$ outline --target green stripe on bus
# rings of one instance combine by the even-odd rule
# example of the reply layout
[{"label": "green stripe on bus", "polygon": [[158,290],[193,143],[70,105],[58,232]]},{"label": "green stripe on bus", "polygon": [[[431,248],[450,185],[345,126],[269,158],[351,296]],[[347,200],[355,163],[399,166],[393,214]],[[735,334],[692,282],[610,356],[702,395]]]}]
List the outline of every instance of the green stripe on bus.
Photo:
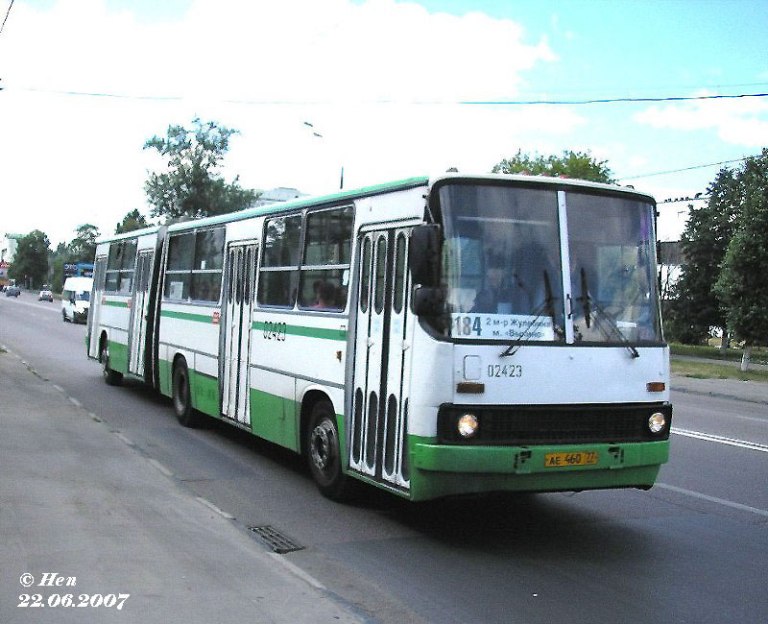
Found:
[{"label": "green stripe on bus", "polygon": [[102,305],[117,307],[127,307],[128,305],[128,300],[105,300]]},{"label": "green stripe on bus", "polygon": [[252,323],[252,328],[256,330],[269,331],[284,331],[285,335],[290,335],[340,341],[346,341],[347,337],[347,330],[343,329],[332,329],[302,326],[287,325],[277,329],[274,322],[259,322]]},{"label": "green stripe on bus", "polygon": [[213,312],[208,315],[163,310],[160,315],[167,318],[172,318],[197,322],[213,323]]}]

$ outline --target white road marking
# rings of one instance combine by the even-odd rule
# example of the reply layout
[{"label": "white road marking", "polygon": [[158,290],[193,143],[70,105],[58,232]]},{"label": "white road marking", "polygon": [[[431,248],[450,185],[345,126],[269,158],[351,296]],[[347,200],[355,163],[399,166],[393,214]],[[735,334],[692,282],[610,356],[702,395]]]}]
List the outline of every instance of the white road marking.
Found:
[{"label": "white road marking", "polygon": [[663,483],[657,482],[654,487],[663,489],[717,504],[742,511],[744,511],[765,517],[768,517],[768,510],[764,510],[712,496]]},{"label": "white road marking", "polygon": [[674,434],[706,441],[718,443],[745,449],[768,453],[768,445],[711,434],[689,430],[673,428],[671,432]]}]

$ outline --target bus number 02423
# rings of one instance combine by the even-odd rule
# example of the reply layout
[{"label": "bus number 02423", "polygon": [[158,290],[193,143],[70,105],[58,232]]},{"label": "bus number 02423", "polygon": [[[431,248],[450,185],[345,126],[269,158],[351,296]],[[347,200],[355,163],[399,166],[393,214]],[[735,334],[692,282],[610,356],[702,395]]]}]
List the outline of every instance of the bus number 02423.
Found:
[{"label": "bus number 02423", "polygon": [[487,367],[488,377],[497,378],[520,378],[523,374],[523,369],[521,365],[508,365],[492,364]]},{"label": "bus number 02423", "polygon": [[265,321],[264,326],[263,335],[264,339],[270,340],[285,341],[287,332],[287,324],[284,322],[277,322]]}]

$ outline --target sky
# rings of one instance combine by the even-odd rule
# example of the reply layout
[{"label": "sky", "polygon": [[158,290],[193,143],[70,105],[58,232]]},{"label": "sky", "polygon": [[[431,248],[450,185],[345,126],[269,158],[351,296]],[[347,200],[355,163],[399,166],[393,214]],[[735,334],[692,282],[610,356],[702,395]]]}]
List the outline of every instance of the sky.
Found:
[{"label": "sky", "polygon": [[[562,154],[564,150],[585,151],[606,162],[618,181],[654,195],[660,204],[660,239],[675,240],[684,226],[686,202],[661,203],[705,192],[720,168],[768,147],[768,97],[711,97],[768,94],[768,3],[764,0],[411,0],[15,0],[0,1],[0,82],[0,235],[43,230],[53,245],[73,239],[78,226],[89,223],[107,235],[134,208],[150,216],[143,185],[151,171],[161,171],[165,163],[155,151],[142,149],[150,136],[164,136],[169,125],[190,125],[195,116],[237,130],[225,159],[224,178],[261,191],[285,185],[313,195],[336,191],[343,166],[345,189],[444,171],[453,166],[466,173],[488,173],[496,163],[521,151],[534,155]],[[584,103],[605,100],[642,99],[647,101]]]}]

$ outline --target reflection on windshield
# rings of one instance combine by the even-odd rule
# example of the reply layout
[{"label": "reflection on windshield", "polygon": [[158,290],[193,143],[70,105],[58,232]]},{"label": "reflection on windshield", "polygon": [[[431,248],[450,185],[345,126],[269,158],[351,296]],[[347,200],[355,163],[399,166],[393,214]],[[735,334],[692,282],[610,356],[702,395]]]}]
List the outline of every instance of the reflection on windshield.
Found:
[{"label": "reflection on windshield", "polygon": [[[567,192],[565,202],[569,240],[565,259],[561,255],[557,191],[549,188],[530,188],[452,183],[440,187],[439,196],[445,224],[443,275],[451,324],[450,335],[458,339],[497,340],[507,342],[564,342],[570,331],[569,341],[585,343],[623,343],[661,340],[654,275],[652,206],[638,200]],[[569,302],[563,294],[564,281],[570,287]]]},{"label": "reflection on windshield", "polygon": [[659,340],[659,324],[656,301],[655,277],[655,261],[652,244],[653,232],[652,216],[647,204],[615,198],[570,194],[567,201],[572,293],[574,298],[573,317],[575,340],[587,342],[614,342],[622,337],[634,343]]},{"label": "reflection on windshield", "polygon": [[450,185],[442,188],[440,195],[442,210],[451,216],[446,222],[445,258],[443,263],[452,319],[451,334],[458,337],[505,340],[550,341],[563,339],[563,311],[556,192],[495,186]]}]

